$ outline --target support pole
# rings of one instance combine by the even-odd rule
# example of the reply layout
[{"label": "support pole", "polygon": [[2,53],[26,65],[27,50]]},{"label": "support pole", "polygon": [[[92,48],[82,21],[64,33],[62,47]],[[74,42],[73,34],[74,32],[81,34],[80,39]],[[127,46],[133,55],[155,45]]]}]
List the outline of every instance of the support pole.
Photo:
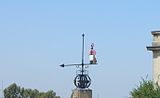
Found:
[{"label": "support pole", "polygon": [[82,76],[84,72],[84,36],[86,35],[82,34]]}]

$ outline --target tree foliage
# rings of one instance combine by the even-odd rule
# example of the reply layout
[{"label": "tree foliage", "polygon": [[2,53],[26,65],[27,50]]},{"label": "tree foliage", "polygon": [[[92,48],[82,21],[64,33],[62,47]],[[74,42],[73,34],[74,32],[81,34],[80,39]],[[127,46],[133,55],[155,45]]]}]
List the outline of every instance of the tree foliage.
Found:
[{"label": "tree foliage", "polygon": [[55,95],[57,94],[52,90],[50,90],[46,92],[40,92],[36,89],[32,90],[33,89],[26,89],[22,87],[22,88],[19,86],[18,86],[14,83],[12,84],[8,87],[4,89],[4,98],[60,98],[60,97]]},{"label": "tree foliage", "polygon": [[146,80],[142,79],[142,81],[141,81],[139,86],[136,87],[138,88],[135,88],[130,92],[131,98],[160,98],[160,86],[158,84],[152,83],[154,82],[150,80]]}]

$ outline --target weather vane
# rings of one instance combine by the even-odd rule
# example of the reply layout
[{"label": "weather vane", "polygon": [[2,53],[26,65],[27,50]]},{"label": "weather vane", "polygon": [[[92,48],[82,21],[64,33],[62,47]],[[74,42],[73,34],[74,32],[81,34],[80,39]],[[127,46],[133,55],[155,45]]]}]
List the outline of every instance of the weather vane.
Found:
[{"label": "weather vane", "polygon": [[91,47],[91,48],[89,52],[89,57],[90,63],[84,63],[84,36],[86,35],[82,34],[82,62],[78,64],[69,64],[65,65],[65,64],[60,65],[61,67],[72,66],[79,66],[76,68],[80,68],[80,70],[77,70],[77,74],[74,80],[74,83],[77,88],[79,88],[83,89],[88,88],[91,84],[91,79],[88,74],[88,71],[84,69],[88,67],[85,67],[91,65],[96,65],[97,64],[96,53],[96,51],[92,48],[94,48],[94,44],[92,42]]}]

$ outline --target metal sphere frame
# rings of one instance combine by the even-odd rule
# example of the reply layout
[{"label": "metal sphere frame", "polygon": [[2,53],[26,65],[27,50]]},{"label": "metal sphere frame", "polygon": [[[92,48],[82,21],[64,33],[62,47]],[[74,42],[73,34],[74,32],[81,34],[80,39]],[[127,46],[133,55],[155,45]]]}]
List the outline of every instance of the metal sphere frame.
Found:
[{"label": "metal sphere frame", "polygon": [[88,74],[85,74],[81,75],[83,74],[79,74],[75,77],[74,82],[75,86],[78,88],[88,88],[91,84],[91,79]]}]

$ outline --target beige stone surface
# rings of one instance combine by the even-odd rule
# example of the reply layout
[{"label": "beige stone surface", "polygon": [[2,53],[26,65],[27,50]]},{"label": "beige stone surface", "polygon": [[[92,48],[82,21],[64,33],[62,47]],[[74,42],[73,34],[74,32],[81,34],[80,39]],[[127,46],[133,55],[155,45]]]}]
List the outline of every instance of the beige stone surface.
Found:
[{"label": "beige stone surface", "polygon": [[154,31],[152,32],[153,38],[152,46],[147,47],[148,50],[153,52],[153,79],[154,83],[158,83],[160,86],[160,31]]},{"label": "beige stone surface", "polygon": [[92,90],[90,89],[74,89],[72,92],[71,98],[92,98]]}]

